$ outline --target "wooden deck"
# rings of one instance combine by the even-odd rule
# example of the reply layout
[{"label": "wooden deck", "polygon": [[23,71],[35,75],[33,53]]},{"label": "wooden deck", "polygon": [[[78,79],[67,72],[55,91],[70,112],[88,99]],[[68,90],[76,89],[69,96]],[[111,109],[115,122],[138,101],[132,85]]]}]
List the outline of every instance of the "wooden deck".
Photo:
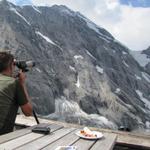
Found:
[{"label": "wooden deck", "polygon": [[76,125],[74,124],[70,124],[56,121],[43,119],[39,119],[40,123],[46,123],[50,124],[51,129],[51,133],[50,135],[46,135],[38,134],[31,132],[31,130],[36,124],[36,120],[32,117],[26,117],[22,115],[18,115],[16,121],[16,123],[22,124],[27,126],[31,126],[31,127],[13,132],[2,136],[0,136],[0,150],[4,150],[5,146],[5,150],[20,149],[34,149],[34,150],[38,149],[42,149],[55,150],[57,146],[73,145],[78,147],[78,150],[84,150],[88,149],[93,150],[102,150],[113,149],[114,143],[118,146],[124,146],[128,147],[125,149],[136,150],[150,150],[150,133],[147,133],[147,135],[137,134],[139,133],[125,132],[117,131],[105,129],[91,128],[89,129],[99,131],[103,133],[105,138],[103,138],[97,141],[93,141],[85,140],[80,138],[76,135],[75,134],[78,130],[83,129],[83,126]]},{"label": "wooden deck", "polygon": [[49,125],[51,129],[51,133],[47,135],[37,133],[33,133],[31,130],[31,129],[36,126],[30,127],[25,129],[17,130],[8,134],[0,136],[0,150],[42,150],[54,150],[60,146],[74,146],[78,149],[76,150],[112,150],[116,140],[117,136],[116,134],[112,133],[104,133],[104,137],[98,140],[89,140],[83,139],[77,136],[75,133],[80,130],[79,128],[63,127],[65,126],[54,124],[49,124]]}]

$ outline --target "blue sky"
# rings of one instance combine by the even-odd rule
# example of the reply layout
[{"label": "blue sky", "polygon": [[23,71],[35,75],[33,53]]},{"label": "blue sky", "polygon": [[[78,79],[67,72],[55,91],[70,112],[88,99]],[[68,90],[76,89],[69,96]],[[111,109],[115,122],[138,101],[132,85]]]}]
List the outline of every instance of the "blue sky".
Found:
[{"label": "blue sky", "polygon": [[[125,5],[132,5],[134,7],[150,7],[150,0],[119,0],[120,4]],[[11,0],[14,2],[18,5],[21,5],[32,4],[32,0]],[[51,0],[46,0],[49,1]]]},{"label": "blue sky", "polygon": [[32,4],[32,0],[17,0],[14,2],[18,5],[23,5]]},{"label": "blue sky", "polygon": [[150,0],[120,0],[120,3],[123,4],[128,5],[132,5],[134,7],[150,7]]},{"label": "blue sky", "polygon": [[150,46],[150,0],[8,0],[18,5],[32,4],[38,6],[51,6],[55,4],[61,5],[65,5],[71,9],[75,11],[79,11],[84,15],[94,22],[98,25],[104,28],[108,31],[118,40],[125,45],[130,49],[135,50],[141,50],[145,49]]}]

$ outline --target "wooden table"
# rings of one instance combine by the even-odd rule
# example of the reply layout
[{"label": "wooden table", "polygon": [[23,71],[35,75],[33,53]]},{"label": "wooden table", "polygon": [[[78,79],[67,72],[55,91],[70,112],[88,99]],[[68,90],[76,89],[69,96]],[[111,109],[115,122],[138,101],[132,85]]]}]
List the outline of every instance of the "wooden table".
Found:
[{"label": "wooden table", "polygon": [[104,136],[102,139],[96,140],[89,140],[83,139],[78,137],[75,133],[81,129],[73,128],[67,128],[60,125],[54,124],[50,124],[51,132],[50,134],[46,135],[31,132],[32,127],[15,131],[4,135],[0,136],[0,150],[42,150],[54,150],[59,146],[70,146],[68,145],[76,146],[77,148],[77,150],[112,150],[116,140],[117,136],[116,134],[110,133],[104,133],[103,132]]}]

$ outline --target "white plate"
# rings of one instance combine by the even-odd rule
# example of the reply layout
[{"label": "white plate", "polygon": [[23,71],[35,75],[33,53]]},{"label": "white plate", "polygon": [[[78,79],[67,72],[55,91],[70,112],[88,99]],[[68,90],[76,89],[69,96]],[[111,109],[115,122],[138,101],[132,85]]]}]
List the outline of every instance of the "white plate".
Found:
[{"label": "white plate", "polygon": [[56,150],[77,150],[77,147],[75,146],[60,146],[55,149]]},{"label": "white plate", "polygon": [[96,135],[98,137],[90,137],[84,136],[84,135],[80,133],[80,131],[79,131],[75,133],[77,134],[76,135],[82,138],[87,139],[99,139],[103,137],[103,134],[100,132],[96,131],[92,131],[92,133]]}]

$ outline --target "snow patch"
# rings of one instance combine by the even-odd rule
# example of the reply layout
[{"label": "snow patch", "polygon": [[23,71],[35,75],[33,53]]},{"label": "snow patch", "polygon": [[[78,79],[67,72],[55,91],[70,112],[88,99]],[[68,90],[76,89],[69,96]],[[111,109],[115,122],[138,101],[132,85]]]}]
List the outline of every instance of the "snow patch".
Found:
[{"label": "snow patch", "polygon": [[43,72],[38,68],[34,68],[40,73]]},{"label": "snow patch", "polygon": [[57,46],[57,44],[53,42],[50,38],[42,34],[42,33],[38,31],[34,32],[39,35],[49,43],[51,43],[53,45]]},{"label": "snow patch", "polygon": [[135,76],[137,80],[141,80],[141,76],[140,78],[139,76],[135,74]]},{"label": "snow patch", "polygon": [[75,55],[74,58],[77,59],[83,59],[83,56],[79,55]]},{"label": "snow patch", "polygon": [[86,52],[89,56],[95,60],[97,59],[87,50],[86,51]]},{"label": "snow patch", "polygon": [[128,108],[133,110],[134,109],[133,106],[129,105],[131,104],[126,104],[125,102],[125,104]]},{"label": "snow patch", "polygon": [[121,91],[120,87],[119,89],[118,87],[115,91],[116,94],[119,94]]},{"label": "snow patch", "polygon": [[103,46],[105,50],[108,50],[108,47],[104,46]]},{"label": "snow patch", "polygon": [[129,66],[123,59],[122,63],[127,67],[129,67]]},{"label": "snow patch", "polygon": [[107,38],[105,39],[110,41],[108,42],[113,41],[113,38],[103,34],[99,32],[99,34],[102,36],[100,37]]},{"label": "snow patch", "polygon": [[136,92],[142,101],[144,102],[146,108],[147,107],[149,110],[150,108],[150,101],[143,97],[143,93],[141,91],[137,90],[136,91]]},{"label": "snow patch", "polygon": [[41,14],[43,13],[38,9],[37,10],[37,6],[36,8],[33,4],[32,7],[36,12],[37,12]]},{"label": "snow patch", "polygon": [[128,53],[124,51],[122,51],[123,56],[124,55],[127,55]]},{"label": "snow patch", "polygon": [[146,121],[145,124],[147,129],[150,129],[150,122],[148,121]]},{"label": "snow patch", "polygon": [[142,75],[145,80],[150,83],[150,77],[147,73],[143,72],[142,71]]},{"label": "snow patch", "polygon": [[99,36],[99,38],[100,38],[107,42],[107,43],[111,43],[110,42],[107,38],[102,37],[104,36]]},{"label": "snow patch", "polygon": [[77,75],[77,82],[75,84],[79,89],[80,86],[79,75],[78,77]]},{"label": "snow patch", "polygon": [[31,26],[31,24],[27,21],[25,17],[20,14],[16,9],[11,7],[10,10],[14,12],[15,13],[24,20],[27,24]]},{"label": "snow patch", "polygon": [[97,65],[96,66],[97,72],[101,73],[102,75],[104,73],[104,69]]},{"label": "snow patch", "polygon": [[74,71],[75,73],[76,71],[76,69],[74,67],[70,66],[69,65],[70,70]]},{"label": "snow patch", "polygon": [[35,33],[40,36],[49,43],[57,47],[62,51],[64,50],[58,45],[54,42],[48,37],[42,34],[41,32],[37,31]]}]

